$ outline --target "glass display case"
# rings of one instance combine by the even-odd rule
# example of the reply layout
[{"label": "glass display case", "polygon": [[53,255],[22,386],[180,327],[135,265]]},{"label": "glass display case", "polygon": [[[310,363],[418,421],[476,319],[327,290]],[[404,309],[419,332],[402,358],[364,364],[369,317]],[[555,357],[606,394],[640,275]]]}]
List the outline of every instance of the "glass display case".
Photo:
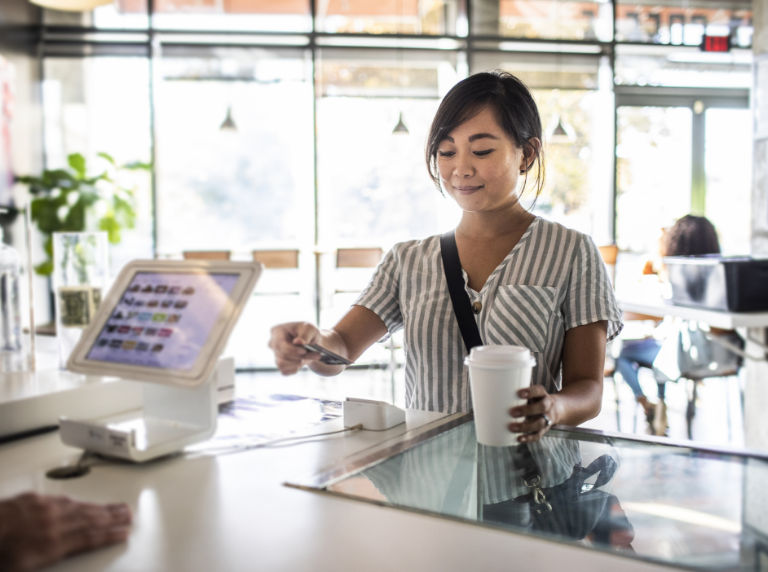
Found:
[{"label": "glass display case", "polygon": [[322,473],[289,485],[394,507],[575,544],[632,558],[690,569],[723,570],[768,570],[768,537],[766,533],[768,456],[759,453],[699,447],[691,442],[676,443],[661,438],[629,436],[568,427],[556,427],[539,442],[511,447],[489,447],[477,444],[471,415],[454,415],[437,424],[407,432],[404,437],[366,451]]}]

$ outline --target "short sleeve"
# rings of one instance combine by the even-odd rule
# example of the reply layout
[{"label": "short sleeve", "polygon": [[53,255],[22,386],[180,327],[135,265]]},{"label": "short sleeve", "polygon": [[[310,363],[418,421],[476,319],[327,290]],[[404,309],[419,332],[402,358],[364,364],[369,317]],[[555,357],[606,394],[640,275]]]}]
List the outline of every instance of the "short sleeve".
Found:
[{"label": "short sleeve", "polygon": [[599,251],[589,236],[581,234],[578,246],[575,250],[571,265],[568,292],[565,299],[564,316],[566,329],[588,324],[604,320],[608,322],[607,333],[608,340],[615,338],[623,327],[622,312],[616,300],[613,286]]},{"label": "short sleeve", "polygon": [[387,252],[375,271],[370,281],[354,304],[367,308],[376,314],[384,323],[390,333],[400,329],[404,323],[399,300],[400,280],[397,260],[396,247]]}]

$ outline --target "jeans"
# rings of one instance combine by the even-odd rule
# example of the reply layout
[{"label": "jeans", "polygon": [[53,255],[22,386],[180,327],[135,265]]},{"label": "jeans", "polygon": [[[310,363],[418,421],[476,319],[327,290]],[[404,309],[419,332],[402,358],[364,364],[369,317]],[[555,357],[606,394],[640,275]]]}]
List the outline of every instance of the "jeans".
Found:
[{"label": "jeans", "polygon": [[[621,376],[631,389],[636,398],[644,396],[638,380],[638,370],[641,366],[650,368],[660,349],[660,345],[659,341],[653,338],[646,338],[637,340],[623,340],[622,347],[619,355],[616,359],[616,370]],[[663,398],[664,388],[664,384],[659,382],[659,397]]]}]

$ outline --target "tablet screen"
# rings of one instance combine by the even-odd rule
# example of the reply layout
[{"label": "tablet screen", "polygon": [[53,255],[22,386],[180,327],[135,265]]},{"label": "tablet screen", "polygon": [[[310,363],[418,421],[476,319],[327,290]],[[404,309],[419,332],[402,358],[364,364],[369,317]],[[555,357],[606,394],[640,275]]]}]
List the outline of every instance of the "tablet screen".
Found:
[{"label": "tablet screen", "polygon": [[174,272],[170,271],[154,272],[140,271],[135,274],[123,291],[86,355],[88,360],[182,371],[187,371],[193,368],[214,327],[224,312],[229,312],[232,301],[230,296],[240,277],[238,273]]}]

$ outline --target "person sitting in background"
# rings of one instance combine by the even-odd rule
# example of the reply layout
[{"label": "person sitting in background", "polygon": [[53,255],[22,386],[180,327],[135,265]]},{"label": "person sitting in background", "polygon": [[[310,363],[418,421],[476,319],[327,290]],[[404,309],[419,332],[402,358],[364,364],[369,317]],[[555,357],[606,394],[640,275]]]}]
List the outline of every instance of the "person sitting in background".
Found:
[{"label": "person sitting in background", "polygon": [[[638,372],[640,367],[652,364],[658,355],[663,338],[670,333],[663,322],[654,330],[654,335],[641,339],[623,339],[620,353],[616,360],[616,370],[631,389],[637,401],[643,408],[647,420],[655,435],[664,434],[666,429],[665,380],[657,378],[658,396],[658,404],[651,402],[643,392],[639,382]],[[678,219],[673,226],[665,231],[660,246],[660,256],[682,256],[712,254],[717,254],[721,251],[716,229],[706,217],[688,214]]]},{"label": "person sitting in background", "polygon": [[101,505],[76,501],[67,497],[24,493],[12,498],[0,500],[0,570],[10,572],[35,570],[54,563],[68,556],[125,541],[128,535],[132,518],[130,508],[123,503]]}]

